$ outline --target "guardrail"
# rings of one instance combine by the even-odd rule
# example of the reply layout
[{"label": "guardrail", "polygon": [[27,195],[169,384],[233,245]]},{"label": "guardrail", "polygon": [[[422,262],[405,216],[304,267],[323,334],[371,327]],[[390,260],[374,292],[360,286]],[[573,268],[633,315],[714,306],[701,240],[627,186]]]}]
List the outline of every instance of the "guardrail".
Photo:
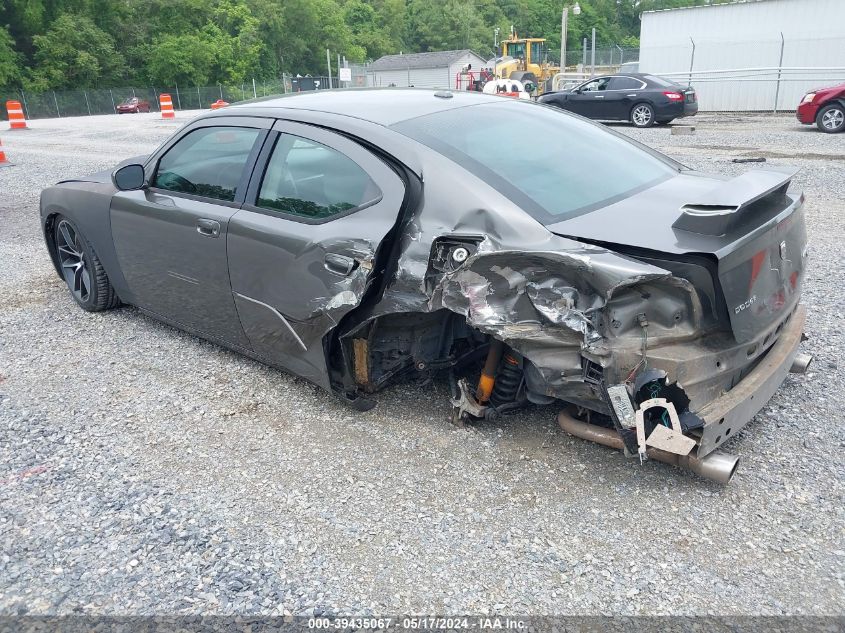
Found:
[{"label": "guardrail", "polygon": [[591,74],[586,72],[566,72],[564,73],[558,73],[552,77],[552,90],[557,91],[569,88],[590,78]]}]

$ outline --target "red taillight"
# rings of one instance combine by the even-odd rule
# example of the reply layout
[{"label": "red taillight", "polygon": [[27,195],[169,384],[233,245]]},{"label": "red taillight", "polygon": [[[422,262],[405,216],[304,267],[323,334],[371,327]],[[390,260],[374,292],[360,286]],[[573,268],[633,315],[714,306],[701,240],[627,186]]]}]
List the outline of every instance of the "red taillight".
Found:
[{"label": "red taillight", "polygon": [[683,95],[677,92],[665,91],[663,94],[669,99],[673,101],[683,100]]}]

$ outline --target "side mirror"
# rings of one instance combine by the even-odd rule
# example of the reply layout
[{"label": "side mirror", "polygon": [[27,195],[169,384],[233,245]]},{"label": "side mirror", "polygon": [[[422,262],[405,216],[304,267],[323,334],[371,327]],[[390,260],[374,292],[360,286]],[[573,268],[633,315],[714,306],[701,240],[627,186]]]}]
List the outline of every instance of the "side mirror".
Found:
[{"label": "side mirror", "polygon": [[128,191],[142,189],[145,185],[145,176],[144,167],[139,164],[130,164],[117,169],[112,175],[112,179],[115,187],[121,191]]}]

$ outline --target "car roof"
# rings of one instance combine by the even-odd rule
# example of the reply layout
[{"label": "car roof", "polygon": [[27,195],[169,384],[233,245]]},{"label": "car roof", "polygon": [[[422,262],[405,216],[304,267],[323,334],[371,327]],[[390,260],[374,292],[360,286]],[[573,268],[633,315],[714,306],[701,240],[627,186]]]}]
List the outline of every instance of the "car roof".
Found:
[{"label": "car roof", "polygon": [[266,115],[277,109],[280,117],[289,110],[304,110],[352,117],[386,126],[417,117],[458,108],[487,103],[502,103],[502,97],[473,91],[458,91],[415,88],[362,88],[312,91],[258,99],[226,108],[230,113],[238,109],[244,114]]}]

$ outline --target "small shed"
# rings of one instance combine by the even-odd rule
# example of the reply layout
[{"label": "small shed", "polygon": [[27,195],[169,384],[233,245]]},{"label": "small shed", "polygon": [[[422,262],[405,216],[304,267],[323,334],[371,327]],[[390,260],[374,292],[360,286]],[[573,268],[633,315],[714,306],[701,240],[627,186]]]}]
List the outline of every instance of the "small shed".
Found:
[{"label": "small shed", "polygon": [[375,87],[418,87],[452,89],[456,87],[456,76],[469,63],[474,73],[486,66],[487,61],[470,49],[421,53],[385,55],[368,66],[368,85]]}]

